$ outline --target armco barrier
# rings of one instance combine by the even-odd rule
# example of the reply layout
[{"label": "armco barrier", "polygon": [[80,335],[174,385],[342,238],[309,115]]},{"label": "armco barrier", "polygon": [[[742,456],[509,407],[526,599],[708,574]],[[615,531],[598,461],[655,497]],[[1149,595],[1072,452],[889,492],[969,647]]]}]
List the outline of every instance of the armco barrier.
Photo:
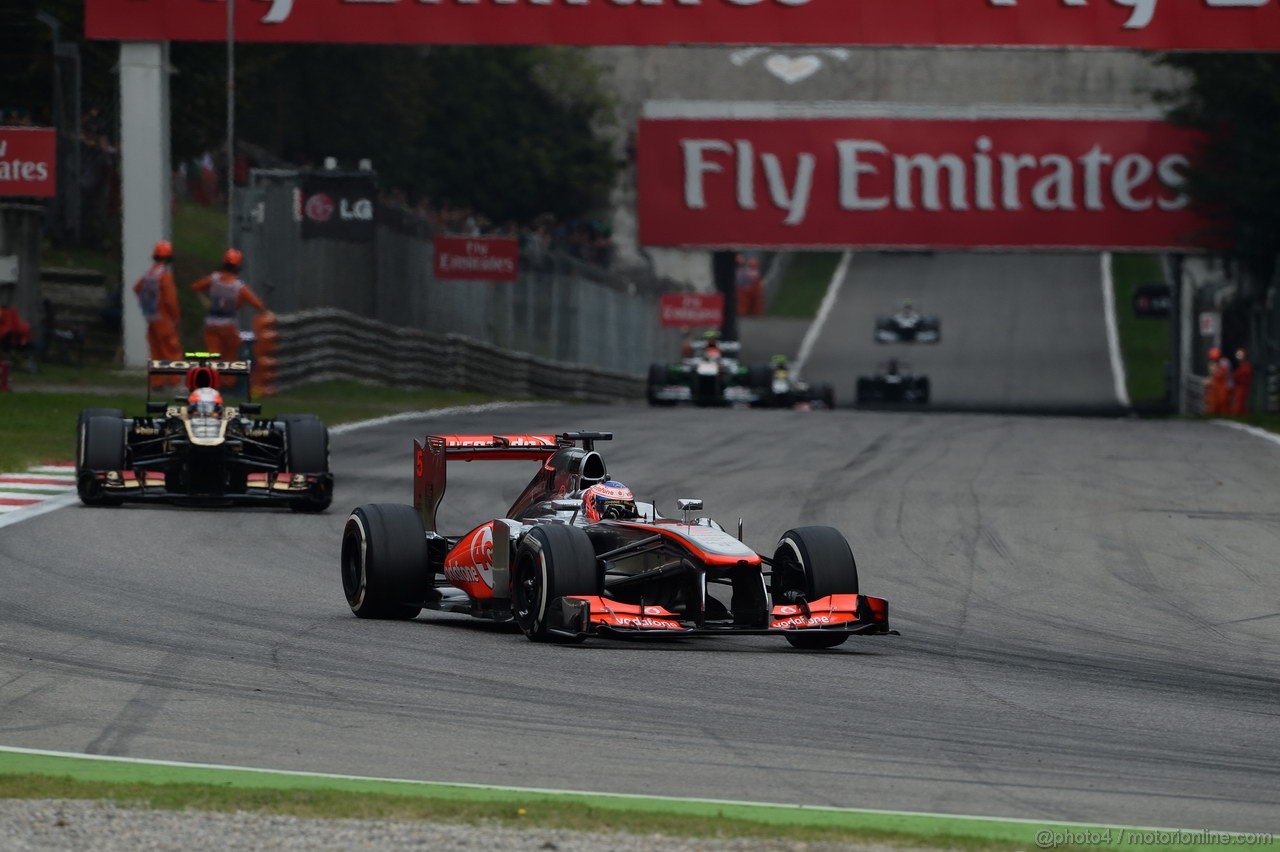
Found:
[{"label": "armco barrier", "polygon": [[431,387],[523,396],[540,396],[587,401],[611,401],[643,398],[645,382],[642,377],[558,362],[507,350],[458,334],[439,335],[362,318],[343,310],[323,308],[276,316],[278,342],[275,386],[281,390],[315,381],[348,379],[400,386]]}]

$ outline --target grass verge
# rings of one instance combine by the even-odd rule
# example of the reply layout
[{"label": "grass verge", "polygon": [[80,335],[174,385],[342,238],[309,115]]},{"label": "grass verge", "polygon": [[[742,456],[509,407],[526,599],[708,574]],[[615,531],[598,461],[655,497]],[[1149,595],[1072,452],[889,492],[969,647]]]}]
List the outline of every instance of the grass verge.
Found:
[{"label": "grass verge", "polygon": [[[123,807],[284,814],[306,817],[421,820],[461,823],[495,822],[510,827],[552,827],[572,830],[708,838],[782,839],[796,842],[887,843],[908,848],[930,848],[1011,850],[1033,848],[1044,832],[1067,841],[1054,847],[1074,848],[1124,844],[1115,840],[1120,830],[1112,828],[1108,843],[1070,843],[1106,832],[1105,828],[989,819],[638,796],[619,796],[296,774],[149,762],[133,762],[0,750],[0,798],[69,798],[107,800]],[[1142,845],[1147,849],[1206,849],[1182,837]]]},{"label": "grass verge", "polygon": [[1112,256],[1112,268],[1117,324],[1122,356],[1125,365],[1128,391],[1131,402],[1135,405],[1158,403],[1166,400],[1166,367],[1170,357],[1170,320],[1164,317],[1138,317],[1133,311],[1133,292],[1141,284],[1163,281],[1163,273],[1158,256],[1137,254],[1117,254]]},{"label": "grass verge", "polygon": [[832,252],[797,252],[770,306],[770,316],[788,318],[810,319],[815,316],[838,265],[841,254]]},{"label": "grass verge", "polygon": [[[14,393],[0,394],[0,472],[20,471],[37,464],[70,463],[74,454],[74,425],[80,409],[90,407],[120,408],[127,415],[144,414],[145,383],[142,377],[102,370],[114,384],[106,384],[107,393],[86,391],[86,386],[68,384],[66,389],[47,392],[24,391],[22,384],[15,385]],[[330,426],[404,412],[494,401],[493,397],[481,394],[428,389],[403,389],[366,385],[351,381],[334,381],[309,385],[263,400],[266,416],[294,412],[314,413]]]}]

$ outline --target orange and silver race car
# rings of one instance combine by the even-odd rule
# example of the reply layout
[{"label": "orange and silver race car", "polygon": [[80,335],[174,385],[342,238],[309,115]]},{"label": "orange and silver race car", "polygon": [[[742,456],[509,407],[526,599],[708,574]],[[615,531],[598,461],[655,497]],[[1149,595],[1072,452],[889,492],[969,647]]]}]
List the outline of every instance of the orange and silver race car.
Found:
[{"label": "orange and silver race car", "polygon": [[[635,501],[625,486],[609,481],[605,463],[594,444],[613,437],[608,432],[568,432],[559,434],[429,436],[414,448],[414,504],[365,504],[354,510],[345,525],[341,549],[341,578],[349,607],[360,618],[413,619],[424,609],[463,613],[500,622],[514,621],[531,640],[574,642],[591,636],[656,637],[739,634],[777,634],[801,649],[831,649],[854,635],[890,633],[885,599],[860,594],[856,562],[842,533],[827,526],[802,526],[784,532],[771,556],[759,554],[742,542],[741,520],[735,536],[701,513],[702,500],[677,500],[678,517],[663,517],[653,504]],[[436,523],[450,461],[536,462],[537,472],[507,512],[460,535],[442,534]]]}]

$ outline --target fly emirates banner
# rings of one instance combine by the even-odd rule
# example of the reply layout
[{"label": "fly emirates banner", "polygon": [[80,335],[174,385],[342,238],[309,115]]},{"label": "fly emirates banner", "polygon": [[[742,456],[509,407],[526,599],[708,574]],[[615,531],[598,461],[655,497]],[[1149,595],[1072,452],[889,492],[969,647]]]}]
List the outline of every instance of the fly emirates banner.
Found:
[{"label": "fly emirates banner", "polygon": [[1201,225],[1181,188],[1182,175],[1194,146],[1196,135],[1159,121],[1016,119],[964,120],[852,118],[848,119],[643,119],[636,140],[640,243],[657,246],[1018,247],[1189,249]]},{"label": "fly emirates banner", "polygon": [[[453,44],[653,45],[690,44],[1116,47],[1146,50],[1280,50],[1280,0],[243,0],[235,4],[235,39],[243,41]],[[160,41],[225,40],[227,3],[207,0],[86,0],[86,34],[93,39]]]}]

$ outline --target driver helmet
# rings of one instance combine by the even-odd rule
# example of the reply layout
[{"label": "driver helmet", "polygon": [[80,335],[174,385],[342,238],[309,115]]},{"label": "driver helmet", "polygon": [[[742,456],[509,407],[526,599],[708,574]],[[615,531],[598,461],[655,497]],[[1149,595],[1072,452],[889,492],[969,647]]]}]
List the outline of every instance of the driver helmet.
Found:
[{"label": "driver helmet", "polygon": [[188,399],[188,413],[193,416],[216,417],[221,417],[223,412],[223,401],[219,392],[209,387],[204,387],[192,391]]},{"label": "driver helmet", "polygon": [[618,481],[606,480],[590,487],[583,493],[583,511],[586,517],[593,522],[605,519],[626,519],[638,517],[634,496],[628,487]]}]

